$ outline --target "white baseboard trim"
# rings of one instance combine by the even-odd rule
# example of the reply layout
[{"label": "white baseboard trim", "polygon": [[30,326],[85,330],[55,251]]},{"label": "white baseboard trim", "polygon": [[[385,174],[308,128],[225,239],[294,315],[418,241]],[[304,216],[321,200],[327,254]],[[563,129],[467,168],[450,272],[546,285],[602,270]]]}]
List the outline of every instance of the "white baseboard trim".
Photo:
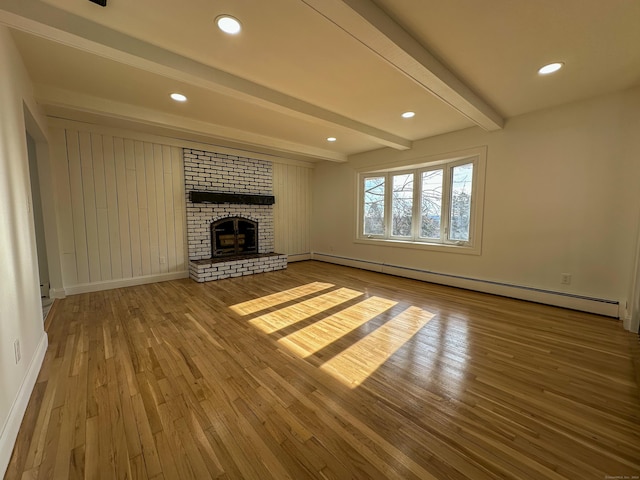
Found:
[{"label": "white baseboard trim", "polygon": [[44,331],[32,358],[23,381],[11,407],[6,421],[0,432],[0,477],[4,478],[13,450],[20,426],[34,388],[44,359],[48,344],[48,337]]},{"label": "white baseboard trim", "polygon": [[639,329],[640,325],[640,318],[636,318],[635,321],[630,313],[629,313],[622,318],[624,329],[633,333],[640,333]]},{"label": "white baseboard trim", "polygon": [[618,301],[585,296],[530,287],[442,273],[385,264],[314,252],[311,257],[315,260],[337,264],[388,274],[476,291],[566,308],[617,318],[620,318],[619,305]]},{"label": "white baseboard trim", "polygon": [[59,288],[53,289],[52,287],[49,291],[49,298],[54,299],[61,299],[66,298],[66,293],[64,288]]},{"label": "white baseboard trim", "polygon": [[65,291],[67,295],[71,295],[127,287],[165,281],[186,278],[190,277],[188,271],[176,272],[163,274],[142,276],[130,278],[81,284],[65,287]]},{"label": "white baseboard trim", "polygon": [[311,260],[312,258],[312,254],[310,253],[305,253],[303,254],[292,254],[288,255],[288,263],[300,261]]}]

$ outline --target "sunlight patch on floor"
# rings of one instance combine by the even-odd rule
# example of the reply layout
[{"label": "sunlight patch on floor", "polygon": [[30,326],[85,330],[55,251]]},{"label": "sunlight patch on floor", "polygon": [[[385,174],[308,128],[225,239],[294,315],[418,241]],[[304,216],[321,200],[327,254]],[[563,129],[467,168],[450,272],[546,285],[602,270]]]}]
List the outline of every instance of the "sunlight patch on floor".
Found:
[{"label": "sunlight patch on floor", "polygon": [[390,320],[370,334],[357,342],[341,353],[329,360],[320,367],[350,387],[355,388],[364,381],[432,319],[435,315],[415,306],[411,306]]},{"label": "sunlight patch on floor", "polygon": [[262,331],[269,334],[277,331],[341,304],[363,295],[363,293],[358,291],[346,288],[340,288],[298,303],[264,314],[248,321],[253,325]]},{"label": "sunlight patch on floor", "polygon": [[398,302],[378,297],[370,297],[333,315],[305,327],[278,340],[282,344],[286,346],[297,354],[305,358],[315,353],[336,341],[396,305]]},{"label": "sunlight patch on floor", "polygon": [[231,310],[240,315],[247,315],[291,301],[333,287],[333,284],[320,282],[315,282],[297,287],[237,304],[230,307]]}]

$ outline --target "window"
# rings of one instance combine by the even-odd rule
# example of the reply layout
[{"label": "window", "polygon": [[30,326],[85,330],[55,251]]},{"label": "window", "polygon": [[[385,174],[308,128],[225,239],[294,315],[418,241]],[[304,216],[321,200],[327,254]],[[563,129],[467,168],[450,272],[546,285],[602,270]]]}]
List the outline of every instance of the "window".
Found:
[{"label": "window", "polygon": [[412,233],[413,207],[413,197],[414,173],[394,175],[392,177],[393,190],[392,191],[392,236],[411,237]]},{"label": "window", "polygon": [[475,149],[464,155],[445,156],[415,165],[361,173],[359,177],[359,193],[360,203],[357,242],[385,242],[401,246],[417,246],[421,248],[447,248],[454,247],[467,253],[480,253],[480,247],[485,159],[485,149]]},{"label": "window", "polygon": [[364,180],[364,224],[363,233],[368,236],[379,235],[384,235],[385,215],[385,182],[386,178],[383,176],[378,176],[374,177],[366,177]]}]

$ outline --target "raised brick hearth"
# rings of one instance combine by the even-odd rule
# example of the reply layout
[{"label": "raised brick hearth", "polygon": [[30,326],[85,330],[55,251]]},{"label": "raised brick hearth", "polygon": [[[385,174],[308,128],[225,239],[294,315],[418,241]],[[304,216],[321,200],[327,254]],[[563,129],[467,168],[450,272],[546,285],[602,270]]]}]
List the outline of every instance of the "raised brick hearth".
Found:
[{"label": "raised brick hearth", "polygon": [[259,254],[247,256],[242,258],[228,259],[212,259],[190,261],[190,277],[199,282],[204,282],[239,276],[248,275],[283,269],[287,267],[287,255],[283,254],[272,253],[270,254]]},{"label": "raised brick hearth", "polygon": [[[266,161],[184,148],[185,189],[187,197],[187,229],[190,270],[190,277],[198,282],[202,282],[281,269],[287,267],[287,256],[274,253],[273,205],[194,203],[189,198],[190,191],[259,195],[273,195],[272,163]],[[258,223],[258,254],[250,257],[212,259],[211,236],[210,223],[226,217],[242,217]]]}]

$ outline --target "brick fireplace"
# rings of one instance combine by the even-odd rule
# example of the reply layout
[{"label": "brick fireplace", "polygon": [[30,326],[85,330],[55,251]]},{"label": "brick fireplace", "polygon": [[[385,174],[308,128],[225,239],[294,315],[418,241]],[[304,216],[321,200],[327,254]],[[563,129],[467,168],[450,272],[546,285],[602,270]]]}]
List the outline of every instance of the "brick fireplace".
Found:
[{"label": "brick fireplace", "polygon": [[287,267],[287,255],[274,253],[273,192],[272,164],[266,161],[184,148],[185,189],[187,196],[187,229],[190,277],[199,282],[203,282],[281,269]]}]

